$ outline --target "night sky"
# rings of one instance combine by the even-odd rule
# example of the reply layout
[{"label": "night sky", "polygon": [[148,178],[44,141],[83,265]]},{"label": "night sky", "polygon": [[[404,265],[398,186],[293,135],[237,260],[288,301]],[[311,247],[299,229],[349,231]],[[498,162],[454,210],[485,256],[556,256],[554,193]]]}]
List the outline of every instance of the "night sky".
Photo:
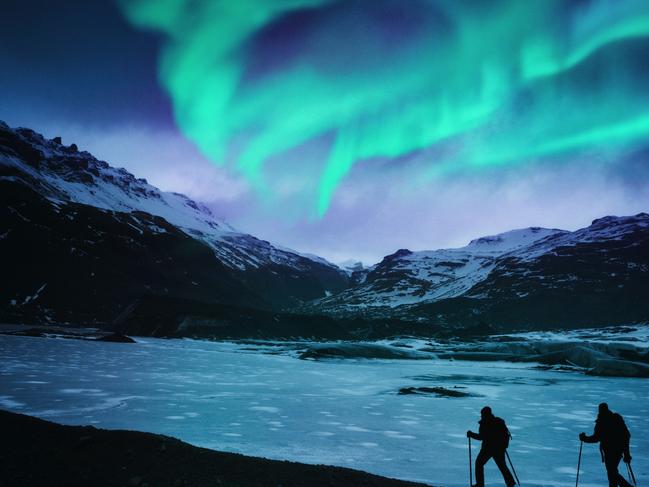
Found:
[{"label": "night sky", "polygon": [[370,264],[399,248],[424,249],[464,245],[471,238],[529,225],[576,229],[605,214],[630,214],[649,210],[649,3],[645,0],[492,0],[244,0],[4,1],[0,18],[0,118],[13,126],[28,126],[49,136],[60,135],[114,165],[125,167],[163,189],[183,192],[208,204],[235,227],[272,241],[339,261],[354,257]]}]

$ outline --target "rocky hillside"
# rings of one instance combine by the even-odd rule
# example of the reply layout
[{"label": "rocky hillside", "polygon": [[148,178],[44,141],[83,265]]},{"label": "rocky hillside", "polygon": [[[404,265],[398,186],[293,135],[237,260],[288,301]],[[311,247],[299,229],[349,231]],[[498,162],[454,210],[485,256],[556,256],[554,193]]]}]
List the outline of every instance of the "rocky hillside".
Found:
[{"label": "rocky hillside", "polygon": [[368,269],[359,269],[351,273],[354,286],[338,294],[320,299],[311,305],[333,312],[351,312],[369,307],[387,307],[392,308],[404,305],[432,301],[459,296],[465,293],[477,283],[485,279],[495,267],[498,257],[551,235],[566,233],[559,230],[551,230],[539,228],[529,228],[491,237],[484,237],[473,241],[463,248],[413,252],[404,248],[386,257],[379,263]]},{"label": "rocky hillside", "polygon": [[[148,334],[175,335],[184,322],[213,336],[249,334],[256,336],[381,336],[402,331],[429,336],[433,330],[491,325],[500,328],[582,327],[649,321],[649,215],[605,217],[576,232],[533,227],[477,239],[461,248],[426,251],[398,250],[370,268],[353,261],[338,267],[317,256],[292,251],[237,231],[213,215],[208,208],[180,194],[161,191],[123,169],[118,169],[56,138],[49,140],[29,129],[12,129],[0,122],[0,262],[3,268],[0,319],[6,322],[110,324]],[[335,317],[335,322],[314,318],[314,314]],[[421,331],[412,327],[421,322]]]},{"label": "rocky hillside", "polygon": [[642,213],[634,216],[622,217],[610,216],[596,220],[588,227],[573,232],[538,228],[529,228],[474,240],[464,248],[417,252],[399,250],[360,275],[352,275],[358,284],[335,295],[319,299],[302,308],[302,310],[341,316],[399,317],[442,325],[465,326],[483,321],[506,327],[571,327],[649,321],[649,301],[646,297],[649,290],[649,214]]},{"label": "rocky hillside", "polygon": [[0,121],[0,257],[3,269],[2,278],[3,299],[0,305],[0,318],[13,321],[27,318],[38,321],[109,322],[143,294],[273,309],[289,307],[342,290],[348,285],[349,278],[345,272],[321,258],[306,256],[237,231],[213,215],[209,209],[180,194],[163,192],[123,169],[117,169],[72,145],[64,146],[59,138],[48,140],[30,129],[11,129]]}]

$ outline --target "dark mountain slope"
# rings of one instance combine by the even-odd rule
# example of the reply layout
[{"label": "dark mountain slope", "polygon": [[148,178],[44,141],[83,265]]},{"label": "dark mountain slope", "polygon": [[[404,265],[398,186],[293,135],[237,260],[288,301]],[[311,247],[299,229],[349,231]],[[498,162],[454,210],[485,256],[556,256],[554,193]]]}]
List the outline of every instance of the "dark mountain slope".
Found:
[{"label": "dark mountain slope", "polygon": [[148,183],[55,139],[48,140],[29,129],[11,129],[0,121],[0,253],[2,297],[0,319],[11,322],[68,322],[76,324],[103,323],[110,327],[115,319],[134,333],[177,335],[185,322],[191,324],[192,333],[203,336],[262,336],[375,337],[404,332],[429,336],[442,328],[464,328],[487,322],[500,329],[597,326],[649,320],[649,214],[603,218],[576,232],[532,227],[477,239],[462,248],[425,251],[399,250],[372,267],[344,271],[326,260],[287,249],[233,229],[203,206],[182,195],[160,191]]},{"label": "dark mountain slope", "polygon": [[649,321],[649,214],[641,213],[634,216],[600,218],[585,228],[572,232],[556,230],[526,229],[474,241],[465,248],[418,252],[402,250],[388,257],[366,272],[363,282],[338,294],[317,300],[301,308],[303,312],[325,313],[334,316],[362,316],[376,319],[387,316],[446,326],[464,327],[487,321],[501,328],[583,327]]},{"label": "dark mountain slope", "polygon": [[122,169],[117,169],[72,145],[63,145],[59,139],[47,140],[30,129],[11,129],[0,121],[0,183],[2,187],[2,208],[0,218],[0,259],[5,271],[0,278],[3,294],[0,310],[0,319],[32,322],[67,321],[79,324],[110,321],[139,297],[151,295],[269,309],[290,307],[346,288],[349,280],[345,272],[323,259],[303,255],[237,231],[215,217],[208,208],[180,194],[163,192]]},{"label": "dark mountain slope", "polygon": [[182,232],[162,218],[139,212],[132,213],[116,212],[74,203],[49,204],[46,199],[24,185],[0,181],[0,228],[5,229],[0,240],[0,265],[3,270],[3,296],[6,300],[0,307],[0,318],[6,322],[27,321],[70,322],[84,324],[111,322],[132,302],[144,295],[157,295],[269,308],[268,303],[240,282],[231,271],[217,260],[208,246]]}]

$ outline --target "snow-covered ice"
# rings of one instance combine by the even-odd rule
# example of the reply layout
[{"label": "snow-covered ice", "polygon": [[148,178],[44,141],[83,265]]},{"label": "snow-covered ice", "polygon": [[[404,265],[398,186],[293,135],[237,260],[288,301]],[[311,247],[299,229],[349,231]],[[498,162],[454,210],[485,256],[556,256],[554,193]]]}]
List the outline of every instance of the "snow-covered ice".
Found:
[{"label": "snow-covered ice", "polygon": [[[258,456],[346,466],[388,476],[450,486],[467,485],[468,477],[467,429],[476,429],[480,408],[487,404],[508,422],[514,436],[509,451],[523,485],[574,486],[580,431],[591,432],[599,401],[606,400],[614,410],[623,414],[631,430],[633,463],[639,484],[649,480],[649,380],[589,377],[578,373],[534,369],[530,364],[436,360],[367,360],[345,359],[318,361],[296,359],[301,345],[259,345],[183,340],[138,339],[138,344],[128,344],[7,336],[0,336],[0,407],[67,424],[93,424],[99,427],[142,430],[175,436],[195,445]],[[596,445],[585,445],[580,481],[583,486],[606,486],[605,474]],[[441,398],[415,395],[396,395],[400,387],[458,387],[482,397]],[[486,472],[488,485],[502,485],[496,467],[490,462]],[[479,445],[474,442],[474,458]]]}]

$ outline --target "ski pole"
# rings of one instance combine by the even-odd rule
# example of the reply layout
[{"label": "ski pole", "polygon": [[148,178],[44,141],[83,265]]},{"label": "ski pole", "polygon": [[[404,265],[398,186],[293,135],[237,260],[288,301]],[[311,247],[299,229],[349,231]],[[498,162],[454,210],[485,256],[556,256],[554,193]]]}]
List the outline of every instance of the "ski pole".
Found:
[{"label": "ski pole", "polygon": [[582,455],[583,441],[580,441],[580,445],[579,454],[577,471],[576,482],[575,487],[579,486],[578,485],[579,476],[580,470],[581,457]]},{"label": "ski pole", "polygon": [[627,477],[629,481],[630,484],[632,481],[629,468],[628,463],[626,464],[627,472]]},{"label": "ski pole", "polygon": [[631,480],[632,480],[634,486],[637,486],[636,480],[630,463],[631,462],[627,463],[626,462],[628,472]]},{"label": "ski pole", "polygon": [[512,471],[516,480],[516,482],[519,486],[521,485],[518,477],[513,464],[507,450],[505,450],[505,453],[512,469]]},{"label": "ski pole", "polygon": [[469,462],[470,482],[470,487],[474,486],[473,485],[472,466],[472,454],[471,443],[471,439],[472,438],[468,437],[469,458]]}]

